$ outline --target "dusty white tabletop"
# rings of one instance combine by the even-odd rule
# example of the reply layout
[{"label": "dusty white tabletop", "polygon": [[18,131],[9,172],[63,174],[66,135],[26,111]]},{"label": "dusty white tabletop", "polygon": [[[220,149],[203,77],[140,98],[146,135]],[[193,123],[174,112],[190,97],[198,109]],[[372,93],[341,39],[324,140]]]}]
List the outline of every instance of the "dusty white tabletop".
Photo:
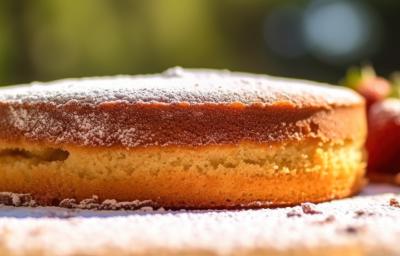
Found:
[{"label": "dusty white tabletop", "polygon": [[400,187],[385,185],[369,185],[360,195],[347,199],[318,204],[306,204],[294,207],[271,209],[224,211],[171,211],[146,209],[134,211],[108,211],[69,209],[54,207],[22,207],[0,206],[0,254],[16,254],[58,255],[95,254],[104,255],[116,253],[120,254],[170,252],[223,254],[265,252],[281,255],[289,254],[302,255],[302,254],[328,252],[334,253],[345,252],[353,255],[374,254],[387,254],[400,255]]}]

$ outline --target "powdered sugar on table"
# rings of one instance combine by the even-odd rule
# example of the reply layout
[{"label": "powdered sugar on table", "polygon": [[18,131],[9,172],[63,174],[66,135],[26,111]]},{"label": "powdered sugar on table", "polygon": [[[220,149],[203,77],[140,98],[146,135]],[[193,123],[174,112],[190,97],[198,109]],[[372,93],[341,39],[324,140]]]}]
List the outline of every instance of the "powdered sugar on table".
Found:
[{"label": "powdered sugar on table", "polygon": [[[288,208],[229,211],[100,211],[65,209],[53,207],[24,208],[6,207],[0,208],[0,251],[19,253],[44,250],[49,254],[65,255],[80,254],[90,254],[110,252],[119,253],[140,253],[158,250],[177,252],[182,251],[197,251],[221,254],[228,254],[251,251],[255,249],[276,252],[302,251],[323,248],[327,250],[352,246],[358,252],[371,253],[400,254],[399,246],[400,225],[396,224],[400,216],[400,207],[396,204],[400,199],[398,187],[372,185],[365,190],[362,195],[352,198],[314,205],[310,204]],[[389,195],[382,192],[394,192]]]}]

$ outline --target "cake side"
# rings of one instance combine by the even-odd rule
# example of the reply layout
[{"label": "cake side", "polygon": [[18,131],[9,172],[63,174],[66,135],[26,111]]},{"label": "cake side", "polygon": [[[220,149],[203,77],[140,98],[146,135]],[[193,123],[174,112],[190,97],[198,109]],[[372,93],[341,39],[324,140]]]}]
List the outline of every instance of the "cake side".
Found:
[{"label": "cake side", "polygon": [[0,187],[2,191],[29,193],[41,204],[57,204],[66,197],[81,200],[96,195],[102,200],[115,199],[119,201],[150,200],[161,206],[168,208],[246,208],[291,205],[306,201],[317,202],[346,197],[359,191],[364,184],[365,161],[362,148],[363,140],[353,141],[333,141],[324,143],[317,140],[305,140],[298,142],[285,142],[270,144],[243,143],[236,145],[213,145],[198,147],[152,147],[131,149],[87,148],[67,146],[62,149],[51,148],[51,145],[14,144],[0,145]]}]

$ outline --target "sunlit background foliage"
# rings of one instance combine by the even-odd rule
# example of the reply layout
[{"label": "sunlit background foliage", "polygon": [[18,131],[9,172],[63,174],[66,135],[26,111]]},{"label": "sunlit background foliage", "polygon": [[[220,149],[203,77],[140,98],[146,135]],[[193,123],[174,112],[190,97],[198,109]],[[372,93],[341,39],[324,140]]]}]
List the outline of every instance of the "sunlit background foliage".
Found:
[{"label": "sunlit background foliage", "polygon": [[221,68],[334,82],[338,81],[349,65],[370,61],[383,76],[399,68],[400,56],[399,1],[306,0],[288,1],[276,0],[71,0],[1,0],[0,5],[0,84],[22,83],[34,80],[44,81],[67,77],[93,76],[158,72],[172,66]]}]

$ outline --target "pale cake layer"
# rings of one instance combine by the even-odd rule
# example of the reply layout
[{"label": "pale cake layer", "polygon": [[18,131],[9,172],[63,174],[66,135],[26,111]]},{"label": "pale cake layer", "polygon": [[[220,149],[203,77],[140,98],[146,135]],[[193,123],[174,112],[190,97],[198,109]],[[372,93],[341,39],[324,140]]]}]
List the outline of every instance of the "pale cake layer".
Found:
[{"label": "pale cake layer", "polygon": [[363,157],[362,141],[347,141],[323,142],[316,140],[308,140],[270,144],[243,143],[236,145],[217,145],[198,147],[154,147],[130,149],[112,148],[85,148],[67,145],[57,149],[27,143],[1,144],[0,165],[0,191],[22,192],[30,193],[41,203],[55,204],[66,198],[75,198],[79,200],[96,195],[101,199],[115,199],[119,201],[144,200],[151,200],[164,207],[209,208],[254,207],[297,204],[306,201],[316,202],[345,197],[358,191],[362,187],[365,164]]}]

